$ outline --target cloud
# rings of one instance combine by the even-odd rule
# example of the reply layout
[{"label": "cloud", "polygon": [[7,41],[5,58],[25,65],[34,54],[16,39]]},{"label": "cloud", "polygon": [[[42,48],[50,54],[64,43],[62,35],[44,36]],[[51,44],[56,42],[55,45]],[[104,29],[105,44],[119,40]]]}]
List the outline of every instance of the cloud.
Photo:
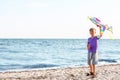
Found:
[{"label": "cloud", "polygon": [[35,3],[29,3],[25,6],[32,8],[39,8],[44,7],[48,7],[48,3],[39,3],[35,2],[37,3],[33,2]]}]

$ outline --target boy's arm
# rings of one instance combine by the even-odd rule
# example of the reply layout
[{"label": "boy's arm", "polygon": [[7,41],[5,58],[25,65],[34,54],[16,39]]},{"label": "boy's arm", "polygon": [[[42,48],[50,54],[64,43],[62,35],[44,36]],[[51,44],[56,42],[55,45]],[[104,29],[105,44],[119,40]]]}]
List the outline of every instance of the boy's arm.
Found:
[{"label": "boy's arm", "polygon": [[97,25],[98,28],[99,26],[99,34],[101,38],[103,33],[102,32],[101,26]]}]

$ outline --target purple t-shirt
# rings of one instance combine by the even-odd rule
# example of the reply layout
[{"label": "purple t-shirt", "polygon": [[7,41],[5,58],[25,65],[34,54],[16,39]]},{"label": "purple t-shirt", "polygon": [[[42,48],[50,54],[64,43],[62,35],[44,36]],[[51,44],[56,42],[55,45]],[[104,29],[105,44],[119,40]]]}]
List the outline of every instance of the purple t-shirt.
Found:
[{"label": "purple t-shirt", "polygon": [[98,39],[99,41],[100,37],[96,36],[92,38],[90,38],[92,37],[88,38],[88,43],[90,46],[89,52],[96,53],[97,51],[98,43]]}]

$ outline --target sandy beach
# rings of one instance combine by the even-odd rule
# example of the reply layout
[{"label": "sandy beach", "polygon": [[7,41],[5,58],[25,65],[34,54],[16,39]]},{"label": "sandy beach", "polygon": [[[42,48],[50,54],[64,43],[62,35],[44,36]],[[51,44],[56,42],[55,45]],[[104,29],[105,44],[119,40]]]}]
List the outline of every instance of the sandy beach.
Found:
[{"label": "sandy beach", "polygon": [[89,70],[89,68],[87,67],[73,67],[63,68],[53,69],[39,70],[35,70],[19,71],[12,71],[4,72],[0,72],[0,80],[120,80],[120,64],[110,64],[112,65],[107,65],[97,66],[97,71],[96,75],[97,74],[96,78],[92,78],[92,76],[86,76],[86,74]]}]

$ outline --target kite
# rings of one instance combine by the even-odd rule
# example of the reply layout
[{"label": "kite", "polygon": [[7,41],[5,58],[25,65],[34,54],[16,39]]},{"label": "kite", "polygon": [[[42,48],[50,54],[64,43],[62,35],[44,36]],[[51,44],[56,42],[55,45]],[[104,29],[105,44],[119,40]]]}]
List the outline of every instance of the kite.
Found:
[{"label": "kite", "polygon": [[96,26],[100,26],[101,28],[101,32],[99,33],[103,34],[105,30],[107,30],[111,32],[109,33],[113,33],[113,31],[112,26],[105,25],[101,23],[101,22],[98,18],[94,17],[88,17]]}]

